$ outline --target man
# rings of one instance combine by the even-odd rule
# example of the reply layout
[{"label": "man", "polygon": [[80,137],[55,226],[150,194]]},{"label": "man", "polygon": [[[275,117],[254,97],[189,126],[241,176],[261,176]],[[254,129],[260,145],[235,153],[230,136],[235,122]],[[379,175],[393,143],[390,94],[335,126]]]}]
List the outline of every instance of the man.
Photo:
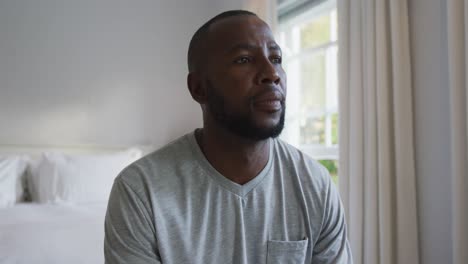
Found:
[{"label": "man", "polygon": [[203,112],[203,128],[188,134],[126,168],[115,181],[109,202],[105,225],[105,263],[159,263],[170,264],[193,263],[232,263],[236,264],[287,263],[352,263],[342,208],[338,195],[325,168],[288,144],[276,138],[283,128],[285,112],[286,76],[281,64],[281,51],[267,25],[254,14],[246,11],[228,11],[211,19],[195,33],[190,44],[188,56],[189,73],[187,80],[189,90],[194,100],[200,104]]}]

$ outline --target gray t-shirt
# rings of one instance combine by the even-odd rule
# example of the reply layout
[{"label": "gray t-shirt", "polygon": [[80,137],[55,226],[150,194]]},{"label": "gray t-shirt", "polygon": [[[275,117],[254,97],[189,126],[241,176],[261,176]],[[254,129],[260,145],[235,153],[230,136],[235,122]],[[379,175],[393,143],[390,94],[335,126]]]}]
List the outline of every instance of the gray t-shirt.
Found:
[{"label": "gray t-shirt", "polygon": [[127,167],[115,180],[109,201],[105,223],[105,237],[104,248],[106,263],[112,264],[129,263],[135,264],[152,263],[175,264],[191,263],[198,264],[212,264],[231,263],[235,264],[290,263],[352,263],[350,248],[346,236],[346,228],[343,209],[337,192],[326,169],[295,148],[278,139],[271,140],[269,159],[266,166],[254,179],[243,185],[230,181],[213,168],[202,153],[192,132]]}]

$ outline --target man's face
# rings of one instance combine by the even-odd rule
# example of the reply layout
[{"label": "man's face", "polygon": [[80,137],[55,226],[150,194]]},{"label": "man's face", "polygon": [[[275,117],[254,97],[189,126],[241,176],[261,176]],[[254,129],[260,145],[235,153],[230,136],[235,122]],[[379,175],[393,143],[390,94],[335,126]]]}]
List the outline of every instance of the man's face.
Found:
[{"label": "man's face", "polygon": [[240,16],[227,18],[212,25],[210,29],[207,55],[205,59],[206,73],[204,84],[207,92],[206,109],[217,124],[242,137],[254,140],[260,140],[278,136],[281,132],[284,125],[286,86],[286,76],[281,64],[281,50],[275,42],[271,30],[263,21],[254,16]]}]

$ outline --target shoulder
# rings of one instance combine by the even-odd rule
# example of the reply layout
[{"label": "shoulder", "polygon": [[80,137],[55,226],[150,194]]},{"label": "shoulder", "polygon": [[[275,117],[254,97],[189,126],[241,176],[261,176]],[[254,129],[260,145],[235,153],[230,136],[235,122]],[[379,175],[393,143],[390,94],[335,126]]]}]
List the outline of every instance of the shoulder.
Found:
[{"label": "shoulder", "polygon": [[274,145],[275,167],[281,171],[284,177],[288,177],[290,182],[295,186],[296,191],[299,191],[307,197],[309,201],[316,203],[323,203],[328,195],[332,183],[330,175],[328,171],[324,166],[302,151],[286,142],[285,142],[280,139],[274,139]]},{"label": "shoulder", "polygon": [[274,139],[274,154],[277,158],[276,160],[288,169],[293,172],[299,173],[305,176],[303,180],[310,179],[317,183],[325,183],[330,180],[330,176],[328,170],[324,166],[314,159],[307,154],[297,148],[286,142],[280,139]]},{"label": "shoulder", "polygon": [[173,141],[159,149],[145,156],[131,164],[122,171],[116,179],[116,181],[121,181],[128,185],[137,192],[144,191],[148,189],[154,190],[161,186],[168,185],[163,183],[170,181],[175,172],[181,170],[186,171],[190,169],[189,167],[195,164],[188,159],[193,159],[193,148],[191,138],[192,134],[187,134]]}]

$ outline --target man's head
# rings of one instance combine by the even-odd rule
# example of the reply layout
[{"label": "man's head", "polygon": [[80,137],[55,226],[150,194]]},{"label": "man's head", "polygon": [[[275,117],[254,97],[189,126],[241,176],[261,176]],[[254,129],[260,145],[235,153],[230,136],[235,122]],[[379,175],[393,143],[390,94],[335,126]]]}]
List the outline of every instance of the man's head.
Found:
[{"label": "man's head", "polygon": [[188,61],[189,73],[187,81],[192,96],[202,107],[204,115],[204,127],[214,126],[224,129],[238,136],[253,140],[261,140],[280,135],[284,125],[286,85],[286,76],[281,65],[281,50],[274,40],[273,35],[268,25],[251,12],[239,10],[225,12],[213,18],[206,23],[195,33],[190,44],[188,55]]}]

